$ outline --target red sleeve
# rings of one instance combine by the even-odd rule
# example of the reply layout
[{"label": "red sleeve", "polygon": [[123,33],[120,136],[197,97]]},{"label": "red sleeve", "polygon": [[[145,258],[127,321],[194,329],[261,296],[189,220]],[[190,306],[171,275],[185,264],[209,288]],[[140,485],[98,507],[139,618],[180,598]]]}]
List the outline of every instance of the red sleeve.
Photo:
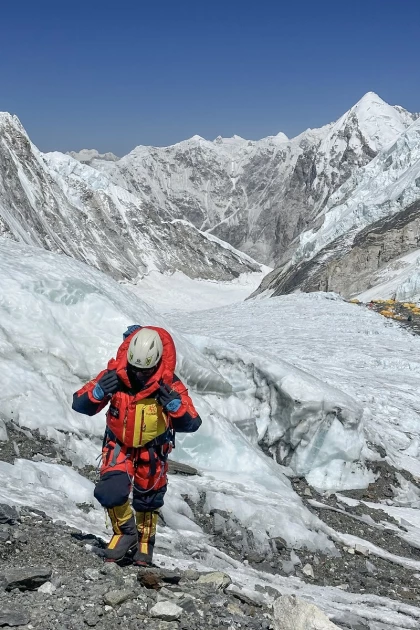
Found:
[{"label": "red sleeve", "polygon": [[173,418],[179,418],[188,413],[191,418],[196,418],[198,414],[190,397],[188,393],[188,390],[183,383],[179,379],[172,384],[172,389],[180,394],[181,398],[181,406],[177,412],[170,412],[170,416]]},{"label": "red sleeve", "polygon": [[99,401],[93,397],[93,390],[97,382],[108,370],[103,370],[93,379],[87,383],[73,395],[73,401],[72,408],[76,411],[91,416],[101,411],[109,403],[109,396],[105,396],[103,400]]}]

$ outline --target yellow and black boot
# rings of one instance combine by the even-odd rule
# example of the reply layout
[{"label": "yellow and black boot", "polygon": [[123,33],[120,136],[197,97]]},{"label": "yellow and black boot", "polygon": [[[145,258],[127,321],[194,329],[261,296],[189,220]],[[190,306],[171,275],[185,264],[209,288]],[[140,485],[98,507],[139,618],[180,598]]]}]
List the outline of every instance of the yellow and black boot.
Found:
[{"label": "yellow and black boot", "polygon": [[128,500],[124,505],[106,509],[112,524],[114,533],[104,553],[104,559],[108,562],[116,562],[122,560],[127,553],[131,550],[136,550],[138,542],[138,534],[135,519]]},{"label": "yellow and black boot", "polygon": [[158,511],[151,511],[149,512],[136,512],[136,521],[139,540],[137,550],[133,558],[133,563],[138,566],[148,566],[152,565],[153,555],[155,540],[156,530],[159,513]]}]

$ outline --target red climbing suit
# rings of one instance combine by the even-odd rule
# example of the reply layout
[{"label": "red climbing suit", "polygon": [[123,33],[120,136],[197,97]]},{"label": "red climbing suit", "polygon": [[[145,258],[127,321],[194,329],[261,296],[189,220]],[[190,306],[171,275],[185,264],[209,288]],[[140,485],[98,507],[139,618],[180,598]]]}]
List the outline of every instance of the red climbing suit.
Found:
[{"label": "red climbing suit", "polygon": [[[75,394],[76,403],[72,406],[83,413],[83,404],[81,398],[85,400],[85,408],[90,407],[92,412],[84,411],[91,415],[98,412],[110,403],[106,418],[107,422],[107,433],[102,455],[101,477],[107,473],[120,471],[127,472],[137,486],[143,490],[157,490],[166,485],[167,457],[172,449],[173,431],[189,431],[198,429],[197,421],[194,428],[190,428],[199,418],[186,388],[174,373],[176,361],[176,349],[171,336],[165,329],[147,326],[159,333],[163,346],[162,359],[157,371],[147,382],[144,389],[136,394],[130,394],[131,385],[127,375],[127,352],[131,339],[139,330],[136,330],[126,338],[119,348],[115,359],[109,360],[107,369],[101,372]],[[101,401],[96,400],[92,392],[98,380],[109,370],[115,370],[122,384],[121,390]],[[179,393],[181,398],[181,405],[178,411],[167,413],[158,403],[154,395],[158,390],[160,381],[166,384]]]}]

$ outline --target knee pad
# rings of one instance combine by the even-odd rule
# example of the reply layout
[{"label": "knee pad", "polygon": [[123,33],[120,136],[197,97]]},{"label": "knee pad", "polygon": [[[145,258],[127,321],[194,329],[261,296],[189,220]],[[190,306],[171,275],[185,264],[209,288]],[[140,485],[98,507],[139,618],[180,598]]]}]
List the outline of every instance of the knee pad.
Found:
[{"label": "knee pad", "polygon": [[168,486],[164,486],[158,490],[154,491],[150,491],[146,493],[139,491],[134,484],[133,495],[133,507],[136,512],[149,512],[160,509],[164,504],[164,496]]},{"label": "knee pad", "polygon": [[105,473],[97,484],[94,491],[94,496],[104,508],[111,508],[124,505],[127,501],[131,490],[131,484],[128,475],[124,472],[117,472]]}]

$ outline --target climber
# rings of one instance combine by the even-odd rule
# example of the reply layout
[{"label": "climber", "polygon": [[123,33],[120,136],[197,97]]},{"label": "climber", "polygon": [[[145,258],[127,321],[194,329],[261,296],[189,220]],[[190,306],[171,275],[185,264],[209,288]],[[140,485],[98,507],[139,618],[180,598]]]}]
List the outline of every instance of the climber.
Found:
[{"label": "climber", "polygon": [[[104,561],[115,562],[122,560],[126,554],[131,553],[135,565],[150,566],[152,562],[159,508],[163,506],[167,483],[168,456],[174,445],[176,432],[195,432],[202,424],[185,386],[175,374],[176,352],[172,337],[166,330],[150,326],[142,327],[136,325],[129,327],[115,359],[110,360],[106,369],[74,394],[72,407],[76,411],[91,416],[102,410],[110,403],[106,415],[107,424],[103,445],[100,478],[93,495],[107,511],[113,527],[113,535],[104,553]],[[133,493],[134,516],[129,501],[131,489]]]}]

